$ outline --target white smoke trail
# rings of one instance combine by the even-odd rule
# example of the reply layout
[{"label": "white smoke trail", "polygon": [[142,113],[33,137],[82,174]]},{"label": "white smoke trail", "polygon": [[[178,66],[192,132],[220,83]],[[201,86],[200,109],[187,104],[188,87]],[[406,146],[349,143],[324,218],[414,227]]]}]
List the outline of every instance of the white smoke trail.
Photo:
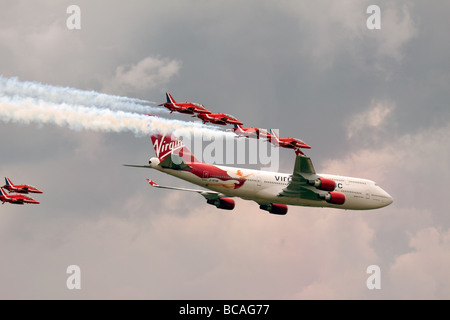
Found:
[{"label": "white smoke trail", "polygon": [[[166,134],[173,134],[181,139],[193,152],[198,151],[196,155],[201,162],[203,157],[207,162],[233,164],[236,156],[238,163],[246,163],[246,154],[244,140],[237,144],[237,151],[234,153],[235,133],[223,131],[211,125],[204,125],[200,122],[189,122],[146,115],[129,111],[149,112],[151,107],[141,104],[147,102],[143,100],[97,93],[92,91],[84,91],[71,88],[56,87],[33,82],[21,82],[14,78],[7,79],[0,76],[0,121],[13,123],[54,125],[69,128],[73,130],[88,130],[104,132],[131,132],[138,136],[148,136],[155,133]],[[249,144],[250,152],[248,158],[249,164],[256,164],[256,155],[258,154],[262,164],[270,164],[270,169],[278,170],[278,149],[270,145],[270,157],[267,161],[267,145],[263,140],[258,140],[262,147]],[[203,148],[203,142],[208,142],[207,148]],[[274,162],[271,155],[275,155]]]},{"label": "white smoke trail", "polygon": [[63,127],[67,127],[73,130],[89,130],[107,132],[132,132],[137,136],[143,136],[148,135],[157,131],[164,134],[172,132],[176,135],[190,135],[194,130],[196,134],[207,136],[213,136],[234,135],[234,134],[218,130],[214,127],[202,125],[200,122],[187,122],[128,112],[97,108],[78,105],[58,104],[30,98],[21,98],[17,96],[13,98],[5,97],[0,97],[0,121],[7,122],[29,124],[51,124]]},{"label": "white smoke trail", "polygon": [[19,81],[18,78],[6,78],[0,75],[0,96],[14,96],[35,98],[58,104],[63,104],[80,105],[88,107],[105,108],[132,112],[149,113],[168,113],[168,110],[148,105],[149,104],[157,105],[155,102],[133,98],[105,94],[94,91],[90,91],[80,90],[68,87],[60,87],[44,84],[38,82],[24,81]]},{"label": "white smoke trail", "polygon": [[234,136],[233,133],[221,131],[212,126],[206,126],[198,122],[187,122],[178,120],[168,119],[136,113],[148,113],[169,112],[165,109],[147,106],[142,103],[153,103],[146,100],[104,94],[93,91],[85,91],[67,87],[57,87],[36,82],[20,81],[16,78],[5,78],[0,75],[0,121],[27,124],[51,124],[76,130],[90,130],[106,132],[132,132],[137,136],[145,136],[157,131],[163,134],[172,133],[183,136],[200,135],[204,137]]}]

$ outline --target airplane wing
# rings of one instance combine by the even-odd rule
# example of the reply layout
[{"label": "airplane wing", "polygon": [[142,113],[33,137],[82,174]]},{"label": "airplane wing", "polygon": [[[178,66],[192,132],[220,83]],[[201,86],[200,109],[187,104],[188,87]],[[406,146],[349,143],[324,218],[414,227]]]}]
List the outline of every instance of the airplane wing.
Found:
[{"label": "airplane wing", "polygon": [[311,200],[316,200],[320,201],[319,196],[327,194],[327,193],[317,189],[312,186],[308,184],[308,180],[314,180],[318,178],[312,162],[310,158],[305,156],[297,156],[291,181],[287,187],[283,189],[279,196],[292,197],[298,197]]},{"label": "airplane wing", "polygon": [[17,198],[13,199],[7,202],[9,202],[15,204],[24,204],[24,199],[22,198]]},{"label": "airplane wing", "polygon": [[150,169],[152,168],[148,165],[135,165],[123,164],[123,166],[133,167],[142,168],[146,168]]},{"label": "airplane wing", "polygon": [[192,112],[195,112],[196,111],[196,107],[192,106],[187,106],[189,107],[183,107],[183,110],[188,110]]},{"label": "airplane wing", "polygon": [[284,146],[286,148],[295,148],[297,147],[297,143],[295,142],[288,142],[290,143],[285,143]]},{"label": "airplane wing", "polygon": [[162,186],[153,181],[154,180],[147,179],[147,180],[151,187],[168,189],[186,191],[191,192],[195,192],[200,194],[207,200],[220,199],[221,197],[225,197],[225,195],[224,194],[212,191],[200,190],[184,188],[173,187],[167,186]]}]

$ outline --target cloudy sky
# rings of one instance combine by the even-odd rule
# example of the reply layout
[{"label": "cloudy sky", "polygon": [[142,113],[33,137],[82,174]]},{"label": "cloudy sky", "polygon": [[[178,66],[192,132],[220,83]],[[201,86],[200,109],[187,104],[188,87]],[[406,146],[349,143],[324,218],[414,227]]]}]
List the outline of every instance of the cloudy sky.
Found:
[{"label": "cloudy sky", "polygon": [[[190,184],[155,171],[127,168],[122,163],[146,163],[154,153],[149,137],[129,131],[104,132],[47,123],[26,123],[0,118],[0,178],[7,176],[17,183],[30,183],[44,190],[39,205],[0,205],[0,299],[181,299],[450,299],[450,214],[447,203],[450,174],[450,44],[448,40],[450,3],[439,1],[199,1],[75,1],[81,11],[81,29],[69,30],[67,9],[73,1],[0,1],[0,77],[146,100],[161,103],[167,90],[178,100],[203,103],[209,110],[234,114],[248,126],[280,129],[280,135],[300,138],[313,147],[308,152],[319,172],[374,179],[394,197],[394,203],[386,208],[364,212],[290,206],[287,216],[276,216],[260,210],[256,203],[237,199],[235,211],[224,212],[208,205],[197,195],[148,188],[145,178],[150,177],[162,184],[192,188]],[[381,8],[381,30],[367,29],[367,6],[374,4]],[[68,290],[66,268],[77,264],[81,270],[81,290]],[[381,289],[367,289],[368,266],[377,265],[381,271]],[[292,172],[295,157],[291,150],[280,150],[280,172]]]}]

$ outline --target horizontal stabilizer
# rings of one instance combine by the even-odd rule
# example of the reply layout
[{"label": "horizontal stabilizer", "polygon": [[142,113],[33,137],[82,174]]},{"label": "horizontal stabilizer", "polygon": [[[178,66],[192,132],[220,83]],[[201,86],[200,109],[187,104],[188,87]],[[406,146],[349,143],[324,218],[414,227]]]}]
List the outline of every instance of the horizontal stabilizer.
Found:
[{"label": "horizontal stabilizer", "polygon": [[123,164],[123,166],[131,167],[144,168],[152,168],[148,165],[135,165]]}]

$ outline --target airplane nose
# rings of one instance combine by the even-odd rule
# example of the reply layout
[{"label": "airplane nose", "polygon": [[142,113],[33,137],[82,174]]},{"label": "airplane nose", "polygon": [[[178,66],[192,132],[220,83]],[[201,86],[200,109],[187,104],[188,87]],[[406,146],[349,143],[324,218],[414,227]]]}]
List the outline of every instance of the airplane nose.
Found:
[{"label": "airplane nose", "polygon": [[393,203],[393,198],[391,197],[390,196],[388,200],[387,201],[388,206],[389,205]]},{"label": "airplane nose", "polygon": [[391,195],[390,195],[385,191],[383,190],[385,194],[384,197],[385,195],[385,205],[387,206],[393,203],[393,199]]}]

